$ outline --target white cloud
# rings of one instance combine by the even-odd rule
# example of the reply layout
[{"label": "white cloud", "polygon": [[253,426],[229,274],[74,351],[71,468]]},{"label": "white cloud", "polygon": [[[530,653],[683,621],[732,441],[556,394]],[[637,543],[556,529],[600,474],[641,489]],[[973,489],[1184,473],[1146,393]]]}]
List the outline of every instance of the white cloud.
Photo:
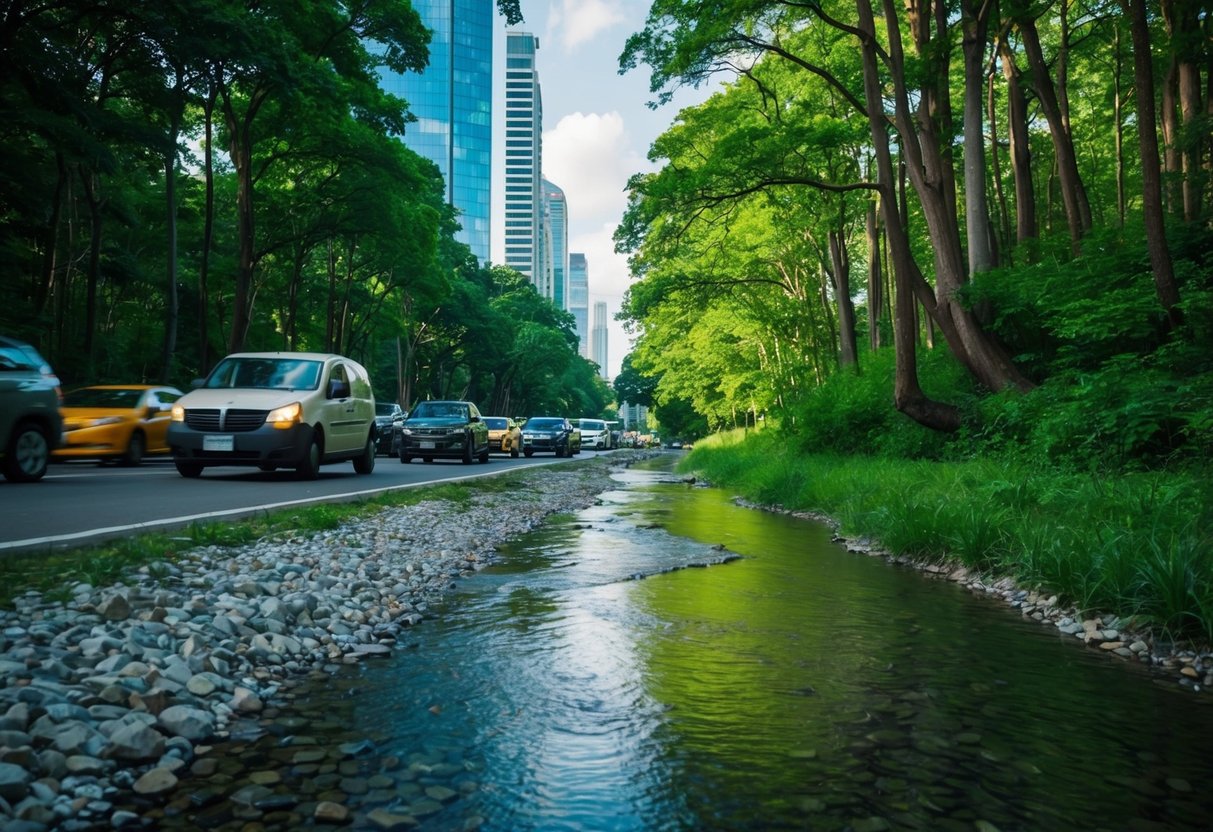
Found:
[{"label": "white cloud", "polygon": [[556,127],[543,135],[543,176],[563,189],[568,201],[570,217],[581,223],[599,224],[608,220],[616,223],[621,219],[627,203],[625,190],[629,177],[638,171],[651,169],[651,165],[632,145],[621,115],[617,112],[598,114],[576,112],[561,118]]},{"label": "white cloud", "polygon": [[593,40],[600,32],[626,20],[625,15],[616,2],[605,0],[562,0],[552,3],[549,8],[548,31],[566,54],[570,54],[580,45]]}]

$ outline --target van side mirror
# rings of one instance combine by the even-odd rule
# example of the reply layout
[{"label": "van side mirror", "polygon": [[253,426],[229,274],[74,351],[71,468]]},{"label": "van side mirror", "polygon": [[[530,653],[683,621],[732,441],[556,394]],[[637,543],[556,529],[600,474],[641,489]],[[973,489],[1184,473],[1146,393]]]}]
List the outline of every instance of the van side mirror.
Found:
[{"label": "van side mirror", "polygon": [[351,394],[350,386],[347,381],[336,379],[330,379],[328,389],[327,398],[332,399],[348,398]]}]

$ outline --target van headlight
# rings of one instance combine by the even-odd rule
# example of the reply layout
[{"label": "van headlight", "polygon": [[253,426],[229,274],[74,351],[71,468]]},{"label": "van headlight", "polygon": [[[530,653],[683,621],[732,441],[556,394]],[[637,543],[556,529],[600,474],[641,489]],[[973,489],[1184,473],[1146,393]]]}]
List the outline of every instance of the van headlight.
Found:
[{"label": "van headlight", "polygon": [[177,404],[173,404],[170,413],[172,422],[184,422],[185,418],[185,408],[182,406]]},{"label": "van headlight", "polygon": [[266,424],[279,429],[288,429],[302,422],[302,405],[296,402],[270,411],[266,417]]}]

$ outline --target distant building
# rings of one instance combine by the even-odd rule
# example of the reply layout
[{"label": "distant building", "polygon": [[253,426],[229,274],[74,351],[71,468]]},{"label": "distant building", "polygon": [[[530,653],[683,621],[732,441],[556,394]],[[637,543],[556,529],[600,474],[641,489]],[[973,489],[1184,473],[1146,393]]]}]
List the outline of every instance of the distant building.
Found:
[{"label": "distant building", "polygon": [[547,297],[552,297],[544,264],[544,232],[543,195],[541,187],[542,153],[542,101],[535,56],[540,44],[535,36],[527,32],[506,31],[505,109],[505,169],[504,173],[505,203],[504,245],[505,264],[522,273]]},{"label": "distant building", "polygon": [[543,188],[546,212],[549,244],[545,250],[551,265],[551,300],[558,309],[569,311],[569,295],[568,208],[563,190],[547,179],[543,179]]},{"label": "distant building", "polygon": [[600,377],[609,380],[607,358],[608,360],[607,302],[599,301],[594,303],[593,312],[593,328],[591,334],[592,341],[591,360],[598,364]]},{"label": "distant building", "polygon": [[584,358],[589,358],[590,346],[588,312],[588,265],[584,253],[570,253],[568,273],[569,277],[569,302],[568,311],[572,313],[576,322],[576,330],[579,341],[578,352]]},{"label": "distant building", "polygon": [[399,74],[384,70],[381,75],[381,88],[406,100],[418,121],[408,124],[402,140],[408,148],[436,163],[445,181],[447,202],[457,208],[462,229],[456,236],[483,263],[490,259],[492,153],[493,41],[495,6],[492,0],[412,0],[425,26],[431,29],[430,62],[422,73]]}]

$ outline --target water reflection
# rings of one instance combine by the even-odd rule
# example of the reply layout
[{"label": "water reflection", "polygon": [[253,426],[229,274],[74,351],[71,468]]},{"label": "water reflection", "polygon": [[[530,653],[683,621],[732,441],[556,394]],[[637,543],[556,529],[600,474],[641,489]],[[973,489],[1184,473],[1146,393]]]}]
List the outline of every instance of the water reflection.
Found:
[{"label": "water reflection", "polygon": [[[901,829],[1032,830],[1208,828],[1211,808],[1208,750],[1213,742],[1213,712],[1199,698],[1160,685],[959,588],[841,550],[819,524],[737,508],[719,491],[686,486],[660,472],[631,470],[590,510],[534,533],[506,550],[500,564],[463,583],[440,617],[411,631],[409,648],[388,662],[363,666],[352,730],[377,738],[379,751],[411,762],[419,788],[399,794],[391,808],[415,818],[423,829],[483,828],[497,830]],[[421,787],[440,781],[451,786],[436,809]]]}]

